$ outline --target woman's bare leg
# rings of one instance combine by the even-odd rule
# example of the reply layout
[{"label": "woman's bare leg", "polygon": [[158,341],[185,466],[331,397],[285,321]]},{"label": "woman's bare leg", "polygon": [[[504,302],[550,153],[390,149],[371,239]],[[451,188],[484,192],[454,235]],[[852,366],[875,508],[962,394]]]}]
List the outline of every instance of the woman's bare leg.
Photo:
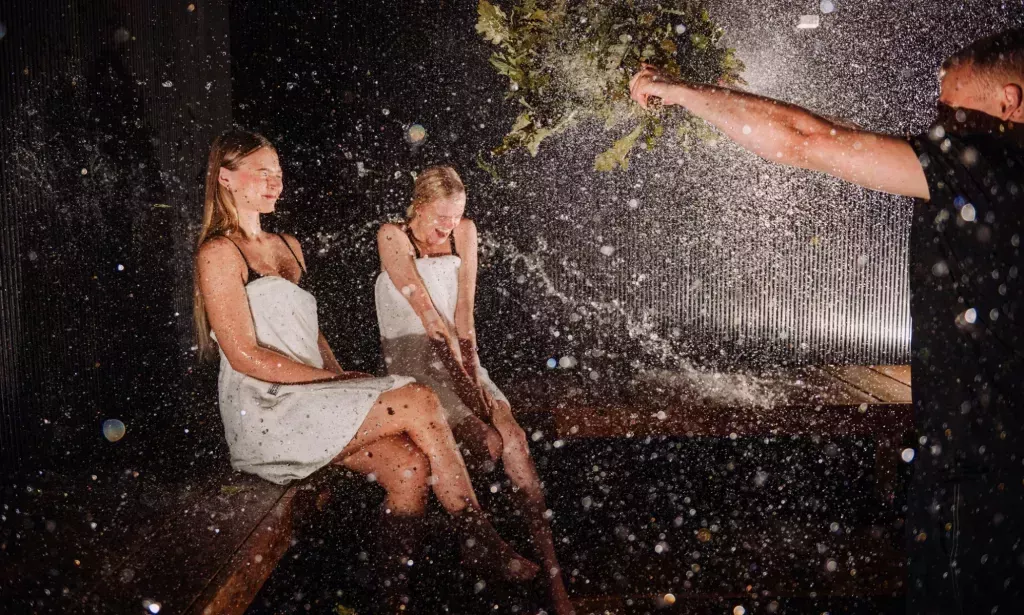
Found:
[{"label": "woman's bare leg", "polygon": [[478,508],[479,504],[473,491],[466,469],[436,395],[427,386],[412,384],[382,394],[364,420],[356,435],[343,450],[340,456],[346,458],[378,440],[391,436],[406,435],[428,457],[434,481],[433,489],[443,507],[450,512],[458,512],[470,505]]},{"label": "woman's bare leg", "polygon": [[549,524],[544,515],[547,509],[540,479],[530,455],[525,435],[520,431],[513,442],[503,442],[497,430],[475,417],[469,417],[458,424],[455,432],[460,446],[467,447],[477,455],[494,453],[496,444],[500,451],[506,474],[518,489],[517,498],[527,520],[533,542],[542,561],[544,578],[549,580],[551,597],[555,612],[559,615],[568,615],[574,611],[566,591],[555,552],[553,536]]},{"label": "woman's bare leg", "polygon": [[374,476],[377,483],[386,489],[387,497],[374,527],[372,545],[368,548],[371,575],[374,581],[374,594],[377,604],[377,612],[390,614],[405,612],[412,600],[409,590],[411,568],[408,563],[417,560],[424,531],[426,504],[429,491],[429,460],[405,435],[383,437],[350,455],[336,458],[335,462],[360,473]]},{"label": "woman's bare leg", "polygon": [[538,572],[538,566],[519,555],[500,538],[488,520],[482,515],[466,469],[437,397],[429,388],[421,385],[409,385],[383,394],[371,409],[356,435],[340,454],[341,458],[348,458],[383,438],[405,434],[427,457],[431,466],[434,491],[443,507],[450,512],[455,526],[466,538],[463,542],[463,555],[467,562],[481,569],[487,569],[510,580],[523,581],[532,579]]},{"label": "woman's bare leg", "polygon": [[386,491],[385,507],[391,514],[408,517],[421,516],[425,515],[429,486],[430,462],[424,453],[405,435],[383,437],[368,445],[357,452],[346,456],[339,455],[335,462],[364,475],[373,474],[376,480]]}]

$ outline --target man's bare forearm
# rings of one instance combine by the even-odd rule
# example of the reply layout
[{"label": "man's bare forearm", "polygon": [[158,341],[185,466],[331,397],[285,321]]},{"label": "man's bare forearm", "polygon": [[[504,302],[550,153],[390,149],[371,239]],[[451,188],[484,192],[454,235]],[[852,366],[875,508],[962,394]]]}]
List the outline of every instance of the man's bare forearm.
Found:
[{"label": "man's bare forearm", "polygon": [[713,125],[728,137],[746,149],[764,158],[783,164],[814,169],[812,156],[808,156],[809,141],[820,136],[838,137],[837,126],[803,108],[757,95],[721,87],[680,83],[669,87],[663,102],[683,106],[693,114]]}]

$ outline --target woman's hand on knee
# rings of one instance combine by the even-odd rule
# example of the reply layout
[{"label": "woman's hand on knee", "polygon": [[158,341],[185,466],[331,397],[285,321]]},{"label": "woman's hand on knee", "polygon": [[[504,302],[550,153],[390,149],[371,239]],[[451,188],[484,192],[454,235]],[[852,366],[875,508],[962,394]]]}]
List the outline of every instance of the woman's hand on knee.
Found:
[{"label": "woman's hand on knee", "polygon": [[511,412],[497,416],[494,425],[495,429],[499,435],[502,446],[502,454],[509,454],[513,455],[522,454],[529,454],[528,442],[525,432],[512,417]]},{"label": "woman's hand on knee", "polygon": [[496,462],[502,455],[504,450],[504,440],[501,434],[496,429],[488,429],[486,437],[486,442],[488,453],[492,461]]}]

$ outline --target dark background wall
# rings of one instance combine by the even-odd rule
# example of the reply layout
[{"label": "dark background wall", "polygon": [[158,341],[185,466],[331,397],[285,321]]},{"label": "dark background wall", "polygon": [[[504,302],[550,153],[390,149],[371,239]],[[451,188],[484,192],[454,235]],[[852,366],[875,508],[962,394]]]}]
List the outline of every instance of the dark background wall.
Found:
[{"label": "dark background wall", "polygon": [[[0,3],[0,103],[2,107],[0,198],[0,453],[5,463],[78,466],[89,460],[165,458],[167,465],[222,452],[212,366],[196,366],[191,348],[191,258],[208,143],[233,121],[264,132],[279,146],[286,171],[286,194],[269,226],[297,233],[309,258],[324,329],[345,366],[372,371],[381,369],[372,295],[377,268],[373,237],[379,222],[402,215],[411,192],[411,172],[433,163],[454,163],[470,188],[469,212],[481,228],[484,246],[477,311],[483,358],[502,385],[541,369],[549,358],[572,356],[598,379],[632,374],[642,366],[741,367],[782,362],[895,362],[907,359],[906,232],[910,201],[876,195],[813,174],[775,167],[722,142],[685,152],[671,144],[636,157],[628,172],[600,176],[591,171],[593,155],[617,136],[584,125],[545,147],[535,159],[518,153],[497,161],[499,181],[476,167],[477,157],[498,143],[515,115],[486,59],[490,51],[474,34],[476,2],[447,0],[179,2],[98,0]],[[1021,22],[1021,1],[839,2],[817,31],[794,30],[797,15],[817,12],[817,1],[712,2],[712,13],[746,62],[751,89],[884,131],[921,131],[933,115],[937,66],[945,55],[976,37]],[[104,440],[99,427],[109,417],[125,422],[129,435],[115,446]],[[417,149],[404,140],[406,127],[415,122],[428,129],[427,142]]]},{"label": "dark background wall", "polygon": [[[0,315],[0,451],[5,466],[25,463],[82,468],[115,452],[126,462],[148,455],[152,445],[166,436],[174,414],[180,411],[191,361],[191,241],[198,216],[207,147],[213,136],[231,123],[227,2],[92,0],[87,1],[7,2],[0,4],[0,97],[3,121],[0,178]],[[128,435],[115,446],[105,440],[100,427],[107,418],[124,422]]]},{"label": "dark background wall", "polygon": [[[592,157],[620,134],[587,124],[545,144],[536,158],[517,152],[497,161],[498,182],[476,167],[476,158],[498,144],[518,111],[504,100],[505,84],[486,64],[490,49],[475,35],[476,2],[413,1],[285,3],[258,0],[234,5],[232,50],[236,119],[265,133],[280,146],[288,176],[278,224],[298,231],[323,285],[320,298],[327,331],[350,366],[380,361],[371,294],[377,269],[372,232],[381,221],[401,215],[411,194],[411,173],[434,162],[455,164],[469,187],[468,215],[478,220],[485,246],[478,297],[478,328],[484,360],[504,383],[542,367],[549,358],[571,356],[599,379],[631,373],[641,366],[738,368],[783,362],[899,363],[909,358],[909,319],[906,262],[911,200],[871,193],[816,174],[775,166],[722,141],[686,151],[672,140],[652,152],[639,152],[627,172],[594,174]],[[710,2],[711,12],[747,64],[749,88],[878,130],[907,134],[923,131],[934,116],[940,60],[971,40],[1021,22],[1021,1],[838,2],[816,31],[795,29],[800,14],[819,14],[818,1],[786,0],[779,2]],[[419,122],[428,130],[427,144],[415,149],[404,140],[404,127]]]}]

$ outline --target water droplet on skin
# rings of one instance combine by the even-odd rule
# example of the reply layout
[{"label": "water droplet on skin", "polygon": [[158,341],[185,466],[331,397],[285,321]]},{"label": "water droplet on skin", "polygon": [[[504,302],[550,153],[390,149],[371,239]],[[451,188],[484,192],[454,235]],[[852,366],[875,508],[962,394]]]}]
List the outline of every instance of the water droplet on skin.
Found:
[{"label": "water droplet on skin", "polygon": [[752,133],[752,128],[748,125],[744,125],[742,129],[743,134],[748,135]]}]

